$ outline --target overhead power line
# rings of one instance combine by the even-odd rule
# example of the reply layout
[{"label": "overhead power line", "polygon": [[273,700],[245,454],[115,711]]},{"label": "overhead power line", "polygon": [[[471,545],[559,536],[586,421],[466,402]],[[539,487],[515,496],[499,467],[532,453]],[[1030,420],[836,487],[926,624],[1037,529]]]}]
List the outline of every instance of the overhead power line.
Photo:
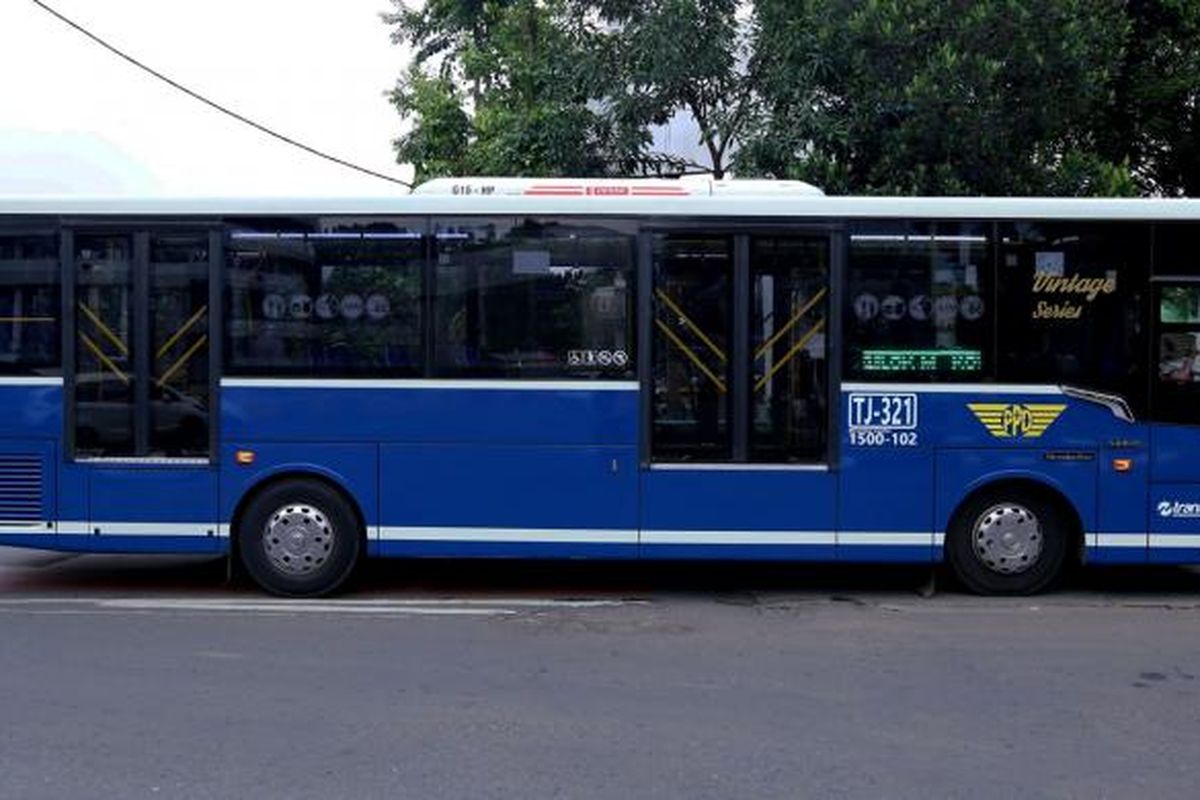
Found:
[{"label": "overhead power line", "polygon": [[147,65],[108,42],[40,0],[30,0],[37,6],[113,54],[170,86],[213,109],[280,141],[320,158],[351,170],[410,188],[411,184],[398,178],[376,171],[325,152],[274,130],[206,97]]}]

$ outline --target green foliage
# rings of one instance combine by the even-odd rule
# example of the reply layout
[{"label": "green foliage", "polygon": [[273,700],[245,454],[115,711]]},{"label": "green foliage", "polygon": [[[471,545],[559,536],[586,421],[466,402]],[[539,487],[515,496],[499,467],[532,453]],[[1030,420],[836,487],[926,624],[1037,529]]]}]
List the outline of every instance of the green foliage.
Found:
[{"label": "green foliage", "polygon": [[428,0],[416,10],[394,0],[395,11],[385,16],[395,39],[413,45],[416,63],[398,84],[391,98],[411,129],[396,141],[397,159],[416,164],[418,179],[454,174],[597,176],[681,171],[695,166],[689,154],[651,152],[651,129],[683,115],[696,122],[705,167],[719,176],[732,165],[740,176],[768,175],[806,180],[837,193],[1042,195],[1200,194],[1200,4],[1194,0],[590,0]]},{"label": "green foliage", "polygon": [[441,175],[595,176],[630,167],[649,138],[643,128],[624,126],[619,117],[601,111],[612,66],[603,38],[580,12],[580,7],[565,0],[439,0],[413,12],[397,2],[397,12],[384,18],[395,26],[393,37],[416,45],[416,62],[392,93],[392,101],[403,118],[412,123],[410,132],[396,140],[397,159],[415,164],[418,181]]},{"label": "green foliage", "polygon": [[1173,195],[1200,196],[1200,4],[1193,0],[1131,0],[1127,5],[1130,28],[1121,70],[1114,83],[1114,101],[1103,123],[1102,149],[1111,157],[1129,159],[1141,191]]},{"label": "green foliage", "polygon": [[866,0],[758,0],[760,35],[755,52],[764,63],[763,96],[771,111],[769,124],[746,141],[737,164],[742,173],[768,173],[811,180],[833,191],[896,194],[1069,194],[1126,189],[1131,185],[1117,177],[1122,165],[1098,157],[1091,129],[1108,98],[1127,27],[1119,0]]}]

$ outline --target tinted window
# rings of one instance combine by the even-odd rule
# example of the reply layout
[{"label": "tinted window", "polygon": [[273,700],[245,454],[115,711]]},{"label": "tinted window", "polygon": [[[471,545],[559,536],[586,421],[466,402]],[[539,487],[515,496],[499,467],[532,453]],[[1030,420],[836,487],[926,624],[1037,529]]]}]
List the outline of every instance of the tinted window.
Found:
[{"label": "tinted window", "polygon": [[847,375],[855,379],[976,380],[990,374],[994,317],[989,238],[990,226],[966,223],[860,223],[851,230],[849,260],[849,279],[845,313]]},{"label": "tinted window", "polygon": [[733,338],[733,239],[727,236],[656,236],[653,254],[654,314],[653,364],[654,368],[652,443],[653,458],[660,461],[717,461],[732,458],[732,375],[730,354]]},{"label": "tinted window", "polygon": [[142,345],[134,338],[133,239],[131,235],[79,235],[75,237],[76,304],[75,381],[76,413],[75,441],[77,454],[84,456],[129,456],[136,454],[134,404],[137,378],[135,348]]},{"label": "tinted window", "polygon": [[227,369],[232,374],[417,375],[422,371],[421,294],[423,263],[423,238],[417,225],[403,221],[328,218],[304,222],[264,222],[231,226],[227,246]]},{"label": "tinted window", "polygon": [[1154,243],[1154,274],[1160,276],[1187,276],[1191,278],[1200,278],[1200,225],[1183,223],[1162,223],[1155,226]]},{"label": "tinted window", "polygon": [[1155,286],[1154,303],[1157,329],[1154,337],[1155,355],[1153,366],[1155,373],[1152,383],[1152,418],[1156,420],[1192,424],[1200,423],[1200,281],[1200,225],[1166,223],[1156,226],[1154,242],[1154,272],[1159,278]]},{"label": "tinted window", "polygon": [[1047,223],[1026,222],[1001,225],[999,276],[999,376],[1002,381],[1065,384],[1122,395],[1136,411],[1145,409],[1146,379],[1144,364],[1147,350],[1146,311],[1149,235],[1147,226],[1127,224]]},{"label": "tinted window", "polygon": [[828,237],[800,238],[752,237],[750,251],[750,352],[752,363],[749,411],[751,415],[749,442],[751,460],[773,462],[815,460],[824,455],[825,446],[827,391],[826,343],[828,279]]},{"label": "tinted window", "polygon": [[207,237],[200,235],[157,235],[150,238],[149,284],[150,392],[151,419],[149,437],[150,453],[174,457],[192,457],[208,455],[209,395],[209,258]]},{"label": "tinted window", "polygon": [[0,374],[56,374],[60,359],[60,274],[57,236],[49,235],[2,234],[0,238]]},{"label": "tinted window", "polygon": [[635,240],[633,224],[563,220],[503,219],[439,220],[436,225],[435,369],[439,375],[524,378],[614,379],[634,377],[633,292]]}]

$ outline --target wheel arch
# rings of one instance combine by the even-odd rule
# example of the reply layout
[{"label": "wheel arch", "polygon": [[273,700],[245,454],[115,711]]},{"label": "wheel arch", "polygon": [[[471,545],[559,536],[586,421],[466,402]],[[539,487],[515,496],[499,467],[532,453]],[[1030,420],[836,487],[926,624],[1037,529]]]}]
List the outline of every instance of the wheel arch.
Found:
[{"label": "wheel arch", "polygon": [[[983,495],[1010,493],[1015,496],[1033,496],[1052,504],[1061,512],[1070,530],[1071,541],[1068,550],[1068,559],[1073,558],[1078,562],[1085,552],[1085,528],[1082,515],[1062,487],[1042,476],[1017,473],[990,477],[974,482],[957,502],[945,520],[944,533],[949,535],[965,510]],[[947,558],[943,549],[942,559]]]},{"label": "wheel arch", "polygon": [[361,504],[358,499],[337,476],[312,467],[283,467],[261,475],[244,489],[232,513],[229,524],[230,550],[236,557],[239,529],[246,510],[255,497],[272,487],[295,480],[308,480],[323,484],[338,494],[347,504],[355,516],[364,548],[369,540],[365,515]]}]

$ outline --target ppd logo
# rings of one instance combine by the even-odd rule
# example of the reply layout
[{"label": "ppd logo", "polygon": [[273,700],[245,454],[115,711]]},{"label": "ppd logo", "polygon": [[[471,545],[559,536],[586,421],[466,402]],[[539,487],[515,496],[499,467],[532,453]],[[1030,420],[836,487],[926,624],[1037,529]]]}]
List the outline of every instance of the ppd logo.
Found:
[{"label": "ppd logo", "polygon": [[1157,509],[1159,516],[1167,518],[1200,518],[1200,503],[1189,503],[1165,500],[1157,503]]},{"label": "ppd logo", "polygon": [[991,435],[997,438],[1039,438],[1066,408],[1066,404],[1014,404],[992,403],[969,403],[968,408]]}]

